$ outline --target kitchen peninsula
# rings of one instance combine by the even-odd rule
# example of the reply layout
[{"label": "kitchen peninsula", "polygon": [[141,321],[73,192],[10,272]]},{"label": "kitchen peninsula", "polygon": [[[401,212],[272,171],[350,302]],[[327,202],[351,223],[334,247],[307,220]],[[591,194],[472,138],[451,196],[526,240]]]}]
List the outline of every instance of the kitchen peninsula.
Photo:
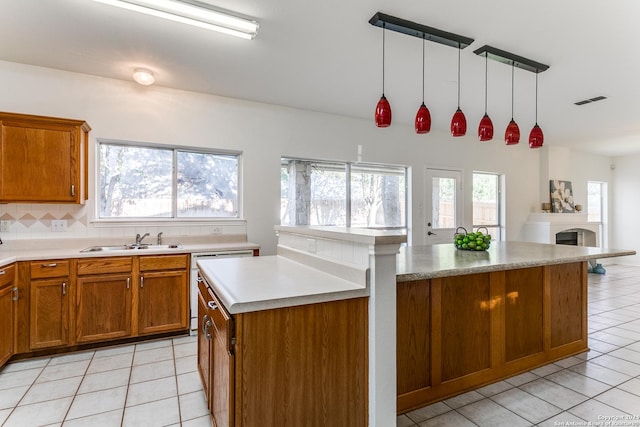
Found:
[{"label": "kitchen peninsula", "polygon": [[[630,251],[511,242],[494,242],[488,252],[457,251],[451,244],[398,248],[403,239],[397,232],[321,227],[276,227],[279,234],[278,256],[204,261],[200,262],[201,272],[222,305],[242,312],[266,315],[295,307],[308,307],[318,314],[320,305],[349,301],[356,305],[368,296],[365,318],[361,307],[336,309],[332,314],[330,327],[344,326],[349,337],[360,346],[341,352],[338,342],[333,351],[323,352],[321,360],[328,365],[341,366],[345,361],[356,370],[344,379],[345,389],[338,382],[310,381],[313,372],[291,371],[291,362],[274,365],[297,340],[284,332],[274,338],[281,345],[269,345],[263,349],[248,347],[276,377],[297,379],[308,386],[298,400],[285,398],[289,393],[262,393],[263,406],[274,409],[285,408],[280,400],[285,399],[289,410],[278,419],[309,423],[313,414],[323,413],[326,396],[344,396],[355,390],[368,389],[368,405],[340,405],[353,425],[392,426],[397,414],[586,350],[587,346],[587,260],[635,254]],[[292,283],[286,265],[298,270],[304,268],[309,281],[319,274],[326,275],[327,291],[320,280],[312,286],[291,287],[295,297],[288,301],[282,292],[270,300],[267,290],[261,290],[262,302],[249,293],[244,297],[237,289],[247,289],[239,280],[257,281],[262,276],[264,288]],[[231,394],[241,398],[242,405],[252,404],[242,398],[251,394],[251,378],[243,373],[242,335],[235,344],[241,355],[236,357]],[[236,425],[249,426],[257,424],[239,418],[247,414],[235,403]],[[329,319],[317,314],[310,318],[302,316],[309,325]],[[355,276],[361,278],[365,268],[368,279],[363,287],[353,284]],[[320,354],[326,342],[321,339],[315,343],[310,353]],[[261,272],[269,262],[274,270],[265,275],[251,272]],[[343,286],[345,292],[330,291],[335,285]],[[277,324],[290,326],[284,316]],[[364,373],[362,363],[368,364],[368,376]],[[320,331],[309,329],[318,338]],[[306,366],[297,361],[294,366]]]}]

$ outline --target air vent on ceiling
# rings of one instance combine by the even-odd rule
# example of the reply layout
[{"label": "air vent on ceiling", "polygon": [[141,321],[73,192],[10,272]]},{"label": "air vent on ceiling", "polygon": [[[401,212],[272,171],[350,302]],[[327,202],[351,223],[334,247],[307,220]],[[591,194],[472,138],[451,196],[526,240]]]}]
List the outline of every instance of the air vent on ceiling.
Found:
[{"label": "air vent on ceiling", "polygon": [[576,102],[574,104],[579,106],[594,102],[600,101],[608,98],[604,96],[598,96],[596,97]]}]

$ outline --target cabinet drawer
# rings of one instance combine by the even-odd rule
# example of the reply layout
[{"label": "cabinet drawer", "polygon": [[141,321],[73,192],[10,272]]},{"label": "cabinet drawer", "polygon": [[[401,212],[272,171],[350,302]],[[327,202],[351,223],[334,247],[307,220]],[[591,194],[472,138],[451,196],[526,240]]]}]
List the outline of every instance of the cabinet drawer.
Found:
[{"label": "cabinet drawer", "polygon": [[110,258],[101,258],[79,259],[77,263],[77,274],[80,275],[103,274],[110,273],[130,273],[132,270],[132,257],[112,257]]},{"label": "cabinet drawer", "polygon": [[167,270],[184,269],[188,268],[188,255],[184,254],[179,255],[171,255],[149,256],[144,256],[140,257],[140,271],[163,270]]},{"label": "cabinet drawer", "polygon": [[31,279],[61,277],[68,276],[70,271],[69,262],[68,260],[45,260],[41,261],[34,261],[30,263],[30,271]]},{"label": "cabinet drawer", "polygon": [[0,267],[0,289],[14,280],[15,269],[14,265],[8,265],[10,266],[6,266]]},{"label": "cabinet drawer", "polygon": [[206,313],[211,319],[213,326],[211,334],[213,339],[218,339],[231,355],[233,352],[233,318],[231,316],[204,279],[199,275],[198,285],[199,291],[203,296],[207,307]]}]

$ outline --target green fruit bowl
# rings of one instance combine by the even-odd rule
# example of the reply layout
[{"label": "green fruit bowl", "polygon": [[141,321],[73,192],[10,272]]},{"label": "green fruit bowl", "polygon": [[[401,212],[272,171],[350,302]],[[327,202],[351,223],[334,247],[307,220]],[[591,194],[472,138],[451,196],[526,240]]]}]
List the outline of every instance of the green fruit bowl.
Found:
[{"label": "green fruit bowl", "polygon": [[[469,233],[464,227],[458,227],[454,235],[453,242],[456,248],[460,250],[473,251],[485,251],[489,249],[491,242],[491,237],[486,227],[480,227],[474,232]],[[485,229],[484,233],[480,230]]]}]

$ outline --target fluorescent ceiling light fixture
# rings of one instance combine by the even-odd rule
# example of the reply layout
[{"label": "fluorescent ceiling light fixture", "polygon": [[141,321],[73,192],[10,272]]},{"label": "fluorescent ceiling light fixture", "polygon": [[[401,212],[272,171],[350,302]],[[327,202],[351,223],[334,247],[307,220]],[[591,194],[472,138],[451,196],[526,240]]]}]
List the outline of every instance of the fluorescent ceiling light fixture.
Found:
[{"label": "fluorescent ceiling light fixture", "polygon": [[162,0],[92,0],[97,2],[178,22],[246,39],[252,39],[256,36],[259,25],[257,21],[237,16],[209,5],[194,1]]},{"label": "fluorescent ceiling light fixture", "polygon": [[153,84],[155,80],[153,73],[149,69],[139,68],[134,70],[133,76],[134,80],[138,83],[142,85],[147,86]]}]

